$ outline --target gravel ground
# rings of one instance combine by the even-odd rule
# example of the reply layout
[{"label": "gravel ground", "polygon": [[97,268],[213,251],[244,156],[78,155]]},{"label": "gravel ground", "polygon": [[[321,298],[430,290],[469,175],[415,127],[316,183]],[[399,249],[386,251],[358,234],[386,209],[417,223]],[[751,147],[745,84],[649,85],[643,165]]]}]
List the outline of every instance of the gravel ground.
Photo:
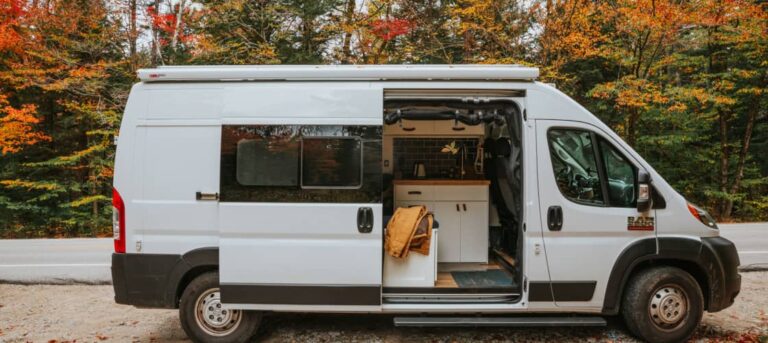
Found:
[{"label": "gravel ground", "polygon": [[[20,285],[0,284],[0,342],[47,342],[51,343],[112,341],[117,342],[187,342],[185,335],[180,326],[176,310],[140,309],[114,304],[111,286],[63,285]],[[590,342],[634,341],[618,319],[610,319],[608,328],[556,328],[534,329],[480,328],[475,329],[457,328],[421,329],[392,327],[392,316],[378,315],[335,315],[281,314],[266,318],[262,329],[254,341],[273,342],[500,342],[508,341],[543,342],[585,341]],[[733,306],[722,312],[706,315],[695,337],[695,341],[712,342],[735,341],[768,343],[768,272],[743,273],[742,292]]]}]

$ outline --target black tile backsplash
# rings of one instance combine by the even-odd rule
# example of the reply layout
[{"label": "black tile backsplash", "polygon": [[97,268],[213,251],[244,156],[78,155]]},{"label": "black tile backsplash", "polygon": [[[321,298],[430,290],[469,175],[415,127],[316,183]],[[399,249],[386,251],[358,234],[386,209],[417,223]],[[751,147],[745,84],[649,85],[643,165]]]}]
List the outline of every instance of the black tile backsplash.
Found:
[{"label": "black tile backsplash", "polygon": [[426,172],[428,178],[441,178],[445,177],[452,166],[458,171],[460,163],[461,150],[456,155],[441,152],[443,147],[455,141],[455,145],[459,148],[464,147],[466,150],[466,158],[464,163],[465,177],[471,177],[474,172],[473,164],[475,159],[477,146],[479,142],[478,139],[470,138],[457,138],[443,137],[439,138],[393,138],[393,149],[394,171],[400,171],[403,179],[412,178],[414,162],[423,162],[425,165]]}]

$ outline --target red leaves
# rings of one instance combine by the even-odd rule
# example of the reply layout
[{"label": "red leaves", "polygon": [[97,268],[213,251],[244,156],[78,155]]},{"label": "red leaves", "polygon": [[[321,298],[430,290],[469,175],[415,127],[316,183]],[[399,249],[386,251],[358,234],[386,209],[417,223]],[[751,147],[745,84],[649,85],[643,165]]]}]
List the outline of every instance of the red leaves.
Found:
[{"label": "red leaves", "polygon": [[[161,45],[166,45],[172,42],[166,37],[173,37],[175,34],[177,41],[183,43],[192,40],[193,35],[186,33],[186,25],[184,19],[189,16],[190,12],[189,8],[179,8],[179,4],[175,4],[171,12],[167,13],[161,13],[153,6],[147,6],[147,13],[150,18],[152,28],[162,33],[165,37],[161,36],[159,39]],[[181,20],[177,20],[177,15],[179,15],[179,11],[182,11],[181,16]]]},{"label": "red leaves", "polygon": [[406,19],[377,19],[371,23],[371,30],[376,36],[385,41],[389,41],[401,35],[408,33],[411,23]]},{"label": "red leaves", "polygon": [[158,13],[157,9],[153,6],[149,6],[147,9],[147,14],[151,19],[151,23],[153,28],[164,32],[168,34],[172,34],[174,32],[176,24],[176,17],[174,13],[168,13],[164,14]]},{"label": "red leaves", "polygon": [[10,51],[17,52],[21,41],[21,36],[17,30],[18,20],[24,13],[22,0],[0,0],[0,52]]},{"label": "red leaves", "polygon": [[0,0],[0,17],[2,17],[4,22],[8,18],[12,19],[16,19],[20,17],[24,13],[23,6],[23,0]]}]

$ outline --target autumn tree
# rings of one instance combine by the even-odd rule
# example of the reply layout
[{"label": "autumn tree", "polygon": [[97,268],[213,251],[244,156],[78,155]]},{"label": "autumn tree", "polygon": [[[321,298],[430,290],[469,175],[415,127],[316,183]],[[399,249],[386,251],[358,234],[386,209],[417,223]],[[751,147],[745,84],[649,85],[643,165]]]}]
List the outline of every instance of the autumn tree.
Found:
[{"label": "autumn tree", "polygon": [[722,219],[768,220],[768,93],[768,3],[755,0],[622,0],[606,1],[572,0],[495,1],[483,0],[231,0],[54,0],[40,1],[0,0],[0,237],[87,236],[109,234],[111,181],[115,136],[136,69],[168,64],[261,64],[294,63],[321,64],[518,63],[540,67],[542,81],[550,83],[578,101],[614,129],[690,201],[702,205]]},{"label": "autumn tree", "polygon": [[168,0],[164,1],[157,1],[145,8],[149,19],[149,24],[152,34],[154,53],[159,64],[177,64],[184,63],[191,58],[197,38],[192,29],[201,14],[199,10],[193,7],[191,0]]},{"label": "autumn tree", "polygon": [[[107,8],[102,2],[92,0],[32,2],[19,7],[15,28],[18,50],[4,56],[0,73],[0,88],[7,90],[3,98],[6,117],[2,120],[4,129],[9,122],[25,135],[27,143],[36,142],[20,150],[17,144],[2,145],[6,153],[0,163],[0,208],[11,212],[9,220],[3,220],[4,229],[13,232],[30,227],[42,229],[37,234],[67,235],[104,232],[108,225],[113,152],[112,140],[119,122],[119,112],[123,105],[128,78],[124,74],[128,69],[119,45],[112,44],[116,26],[110,23]],[[43,132],[35,132],[30,128],[36,125]]]}]

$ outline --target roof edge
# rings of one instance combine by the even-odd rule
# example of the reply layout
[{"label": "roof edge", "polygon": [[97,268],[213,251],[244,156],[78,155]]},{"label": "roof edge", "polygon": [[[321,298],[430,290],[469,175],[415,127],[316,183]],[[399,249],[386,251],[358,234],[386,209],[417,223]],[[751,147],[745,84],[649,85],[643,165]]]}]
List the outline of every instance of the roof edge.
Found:
[{"label": "roof edge", "polygon": [[339,80],[365,81],[386,80],[521,80],[532,81],[539,77],[539,68],[516,65],[467,64],[465,65],[246,65],[214,66],[166,66],[150,69],[140,69],[136,72],[140,80],[144,82],[227,81],[283,81]]}]

